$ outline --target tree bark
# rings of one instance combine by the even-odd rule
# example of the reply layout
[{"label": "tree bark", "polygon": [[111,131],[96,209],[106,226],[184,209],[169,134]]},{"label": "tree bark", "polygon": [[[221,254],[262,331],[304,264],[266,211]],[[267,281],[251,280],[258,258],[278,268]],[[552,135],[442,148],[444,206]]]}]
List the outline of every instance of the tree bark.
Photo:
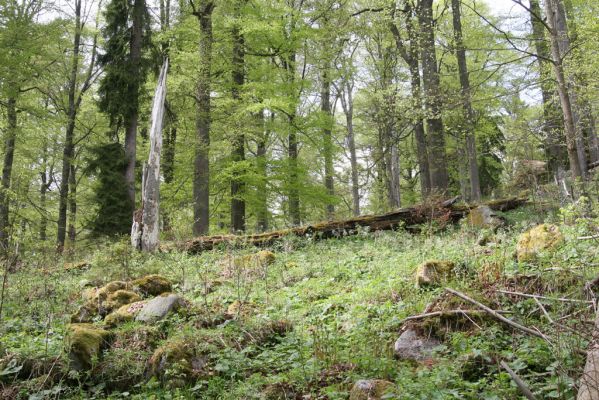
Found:
[{"label": "tree bark", "polygon": [[481,192],[475,135],[474,131],[475,123],[474,111],[471,102],[471,93],[468,70],[466,60],[466,55],[463,40],[462,28],[460,10],[460,0],[452,0],[453,27],[456,50],[456,56],[458,63],[459,76],[461,88],[462,102],[466,119],[466,149],[468,160],[470,184],[470,199],[480,202],[481,196]]},{"label": "tree bark", "polygon": [[75,245],[76,237],[76,231],[77,201],[76,197],[77,191],[76,169],[75,165],[71,163],[70,169],[69,180],[69,190],[68,209],[69,213],[68,218],[68,237],[70,244],[71,251],[73,250]]},{"label": "tree bark", "polygon": [[11,184],[12,171],[14,158],[17,124],[17,111],[16,106],[17,100],[16,96],[10,96],[7,102],[7,126],[4,145],[4,156],[2,174],[2,186],[0,190],[0,250],[3,254],[7,251],[9,242],[9,231],[10,227],[9,220],[9,192]]},{"label": "tree bark", "polygon": [[418,14],[420,29],[420,46],[422,62],[422,75],[424,90],[424,101],[427,113],[427,132],[429,137],[428,148],[431,183],[431,189],[439,193],[446,193],[448,186],[448,177],[446,159],[445,139],[443,129],[443,124],[441,115],[442,107],[440,81],[437,64],[434,35],[434,26],[432,6],[433,0],[420,0]]},{"label": "tree bark", "polygon": [[57,237],[57,251],[62,252],[64,248],[67,228],[67,213],[71,167],[74,155],[74,133],[76,121],[76,117],[79,99],[76,99],[77,77],[79,70],[79,61],[81,34],[81,0],[76,0],[75,5],[75,30],[70,74],[68,92],[68,101],[67,124],[63,152],[61,180],[59,188],[59,207]]},{"label": "tree bark", "polygon": [[571,51],[571,45],[565,7],[562,0],[547,0],[552,2],[552,8],[554,11],[553,18],[554,24],[552,26],[555,31],[561,58],[560,61],[564,71],[565,79],[571,106],[573,122],[576,136],[575,136],[577,155],[583,179],[587,174],[587,164],[582,125],[583,127],[582,110],[576,89],[576,78],[574,74],[563,67],[564,64],[563,59]]},{"label": "tree bark", "polygon": [[417,155],[419,167],[421,192],[422,198],[426,198],[429,194],[431,189],[430,171],[423,117],[421,83],[419,64],[419,51],[417,34],[413,26],[413,20],[414,18],[413,9],[408,1],[403,12],[405,18],[409,47],[405,44],[397,27],[394,22],[391,22],[390,27],[395,39],[396,45],[400,55],[408,65],[410,73],[411,92],[413,104],[414,113],[412,117],[412,121],[417,148]]},{"label": "tree bark", "polygon": [[199,48],[200,64],[198,80],[196,88],[196,144],[194,166],[194,180],[193,185],[194,211],[193,234],[198,235],[207,234],[209,230],[210,205],[209,190],[209,180],[210,176],[209,163],[211,108],[211,102],[210,98],[211,84],[212,42],[212,14],[215,4],[211,1],[203,1],[195,14],[199,21],[200,27],[200,35]]},{"label": "tree bark", "polygon": [[[258,204],[256,229],[260,232],[264,232],[268,230],[268,203],[267,182],[268,178],[267,171],[267,138],[268,134],[265,129],[264,118],[264,109],[257,116],[259,133],[258,135],[256,155],[256,162],[257,172],[259,176],[258,180],[257,191]],[[271,114],[271,118],[274,119],[274,114]]]},{"label": "tree bark", "polygon": [[[299,191],[299,179],[298,160],[299,152],[297,132],[295,125],[296,113],[295,107],[287,116],[288,122],[288,155],[289,182],[288,185],[288,205],[289,215],[292,226],[297,226],[301,224],[300,196]],[[286,72],[287,80],[290,87],[294,86],[296,71],[296,55],[293,50],[287,57],[282,59],[282,65]]]},{"label": "tree bark", "polygon": [[560,106],[554,101],[555,90],[552,84],[553,81],[550,75],[549,66],[546,60],[550,59],[551,55],[545,39],[544,28],[543,22],[539,19],[542,15],[538,0],[530,0],[530,16],[539,72],[540,86],[543,104],[543,130],[545,138],[545,151],[548,161],[548,167],[554,176],[557,176],[558,172],[564,165],[567,156],[564,151],[560,132],[563,128]]},{"label": "tree bark", "polygon": [[350,157],[351,175],[352,207],[352,212],[353,216],[360,216],[360,200],[359,185],[358,164],[355,141],[353,118],[353,112],[354,108],[353,101],[353,84],[350,84],[349,79],[347,79],[343,84],[342,92],[340,97],[343,110],[346,118],[347,140],[349,153]]},{"label": "tree bark", "polygon": [[[131,114],[127,116],[126,124],[125,143],[125,154],[127,163],[125,171],[125,182],[127,186],[127,191],[132,210],[135,210],[135,179],[136,157],[136,149],[138,121],[138,88],[134,88],[134,98],[130,99],[134,104]],[[130,46],[130,61],[131,75],[136,76],[140,73],[141,67],[141,58],[143,34],[143,24],[145,8],[145,0],[135,0],[133,7]]]},{"label": "tree bark", "polygon": [[48,165],[47,167],[48,159],[48,152],[47,143],[45,139],[42,148],[42,162],[40,174],[40,205],[41,213],[40,218],[39,233],[39,237],[40,241],[45,241],[47,238],[47,225],[48,221],[46,211],[47,190],[49,185],[48,180]]},{"label": "tree bark", "polygon": [[[230,185],[231,199],[231,230],[234,232],[241,232],[245,231],[245,220],[246,206],[244,197],[245,193],[245,184],[242,178],[243,172],[239,167],[239,163],[243,163],[245,159],[245,137],[242,126],[237,125],[232,140],[232,149],[231,156],[233,164],[233,174]],[[239,25],[236,21],[231,31],[233,44],[232,65],[232,87],[231,94],[236,107],[241,103],[241,90],[244,84],[244,38],[240,31]],[[239,8],[241,0],[236,2],[236,17],[240,18],[240,12]]]},{"label": "tree bark", "polygon": [[558,34],[556,28],[556,7],[552,0],[545,0],[545,7],[546,15],[550,31],[551,51],[553,62],[553,69],[557,81],[557,85],[564,121],[565,135],[569,162],[571,171],[574,178],[583,178],[583,174],[578,155],[577,144],[577,137],[571,101],[563,67]]},{"label": "tree bark", "polygon": [[324,120],[324,126],[322,131],[323,137],[324,174],[325,186],[327,194],[331,197],[327,202],[326,207],[326,217],[330,220],[334,218],[335,209],[331,199],[334,195],[334,178],[333,155],[332,126],[333,120],[330,99],[331,85],[328,62],[324,69],[321,78],[321,110]]},{"label": "tree bark", "polygon": [[[167,91],[166,82],[168,70],[168,59],[166,59],[162,67],[155,92],[152,107],[150,137],[150,151],[148,161],[145,169],[142,198],[141,241],[141,250],[147,252],[153,252],[159,247],[159,215],[160,193],[160,159],[162,147],[162,129],[164,113],[164,105]],[[134,219],[132,232],[137,225],[138,221]],[[131,237],[139,237],[138,233],[134,232]]]}]

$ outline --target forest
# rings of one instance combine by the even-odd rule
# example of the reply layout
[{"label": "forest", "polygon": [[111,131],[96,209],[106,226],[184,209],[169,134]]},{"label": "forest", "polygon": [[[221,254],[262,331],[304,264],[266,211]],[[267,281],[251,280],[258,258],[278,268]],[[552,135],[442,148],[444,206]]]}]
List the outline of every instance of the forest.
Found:
[{"label": "forest", "polygon": [[599,400],[599,137],[599,76],[599,1],[583,0],[0,0],[0,299],[0,399],[407,399],[560,399]]}]

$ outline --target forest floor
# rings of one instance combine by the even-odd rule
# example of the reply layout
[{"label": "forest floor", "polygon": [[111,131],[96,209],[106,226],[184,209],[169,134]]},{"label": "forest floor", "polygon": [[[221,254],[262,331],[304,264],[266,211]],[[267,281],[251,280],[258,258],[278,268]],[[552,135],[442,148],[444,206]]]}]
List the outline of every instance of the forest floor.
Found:
[{"label": "forest floor", "polygon": [[[599,247],[596,240],[578,240],[580,235],[589,235],[589,220],[579,220],[577,207],[554,211],[531,205],[506,213],[507,226],[496,231],[474,229],[462,223],[437,230],[434,223],[415,235],[404,231],[364,233],[350,237],[317,241],[290,237],[255,257],[256,248],[218,249],[196,255],[174,252],[150,255],[131,252],[127,243],[100,244],[85,257],[86,264],[65,264],[47,253],[39,253],[8,276],[0,324],[0,398],[12,398],[261,399],[347,399],[356,381],[368,379],[385,380],[386,395],[371,393],[371,399],[519,399],[520,392],[500,363],[504,361],[522,378],[539,399],[574,399],[595,317],[584,285],[599,273]],[[162,291],[142,290],[145,281],[129,282],[149,274],[159,274],[173,283],[167,290],[177,294],[178,309],[159,321],[131,321],[128,315],[109,327],[101,314],[89,313],[89,324],[74,330],[71,319],[85,303],[85,297],[98,300],[98,288],[112,281],[122,281],[136,301]],[[519,235],[543,221],[557,224],[566,241],[551,251],[541,252],[533,261],[518,262],[514,256]],[[507,318],[544,334],[543,338],[515,329],[483,313],[459,314],[402,322],[404,318],[427,311],[478,310],[476,306],[447,293],[446,286],[462,292],[492,308],[504,311]],[[423,357],[414,360],[398,359],[393,345],[407,325],[425,339],[434,338],[441,343]],[[415,270],[426,260],[450,260],[455,266],[435,285],[416,287]],[[503,293],[499,290],[546,296],[538,299]],[[87,367],[80,365],[86,351],[92,354]],[[94,352],[92,342],[100,337],[100,351]],[[366,399],[355,390],[351,399]],[[79,344],[82,331],[87,341]]]}]

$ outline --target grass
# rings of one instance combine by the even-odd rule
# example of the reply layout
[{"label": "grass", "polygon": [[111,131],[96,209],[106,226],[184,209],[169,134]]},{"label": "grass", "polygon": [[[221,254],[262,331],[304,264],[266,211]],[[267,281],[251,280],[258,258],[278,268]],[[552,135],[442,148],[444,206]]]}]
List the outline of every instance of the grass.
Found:
[{"label": "grass", "polygon": [[[283,399],[288,398],[347,399],[353,383],[359,379],[385,379],[394,383],[390,399],[517,399],[520,393],[498,364],[503,359],[524,379],[539,398],[573,399],[594,317],[584,303],[542,302],[556,324],[550,324],[534,300],[501,295],[494,289],[507,289],[584,299],[583,283],[597,274],[598,251],[593,242],[574,239],[588,227],[575,223],[561,225],[567,243],[557,251],[545,254],[536,263],[520,264],[513,258],[518,234],[539,222],[539,213],[529,208],[506,213],[510,227],[495,234],[454,226],[442,231],[426,229],[418,236],[402,231],[367,234],[315,242],[291,237],[271,248],[277,259],[269,267],[258,262],[236,263],[232,260],[256,252],[256,248],[234,249],[221,248],[194,256],[176,252],[149,255],[130,252],[126,243],[101,244],[83,258],[92,265],[89,269],[64,271],[63,264],[46,253],[31,254],[27,263],[9,276],[0,329],[0,395],[27,398],[128,398]],[[150,327],[130,322],[115,329],[116,340],[90,372],[71,372],[63,342],[70,316],[82,302],[79,295],[83,286],[136,278],[156,272],[175,282],[174,289],[190,302],[189,308]],[[465,322],[425,320],[421,326],[443,338],[443,344],[430,363],[420,364],[395,360],[392,347],[400,333],[402,318],[421,313],[429,302],[452,307],[459,303],[443,300],[443,288],[416,289],[413,275],[418,265],[429,259],[451,260],[458,266],[446,284],[492,306],[511,312],[510,317],[529,327],[533,326],[551,336],[552,344],[512,330],[487,317]],[[175,365],[158,378],[148,376],[148,360],[159,346],[183,340],[201,363],[190,376],[169,376],[189,371]],[[488,235],[492,242],[482,247],[476,244],[482,235]],[[549,222],[563,222],[566,217],[548,214]]]}]

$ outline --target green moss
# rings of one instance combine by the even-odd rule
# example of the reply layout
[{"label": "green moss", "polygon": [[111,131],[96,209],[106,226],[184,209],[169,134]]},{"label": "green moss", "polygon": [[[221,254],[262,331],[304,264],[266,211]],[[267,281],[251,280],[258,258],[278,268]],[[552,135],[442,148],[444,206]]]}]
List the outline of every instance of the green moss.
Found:
[{"label": "green moss", "polygon": [[132,285],[140,291],[143,295],[148,296],[156,296],[161,294],[172,290],[172,283],[167,279],[159,275],[149,275],[132,281]]},{"label": "green moss", "polygon": [[112,335],[107,331],[90,324],[85,324],[71,324],[68,329],[67,348],[71,362],[71,367],[77,370],[85,370],[90,369],[97,358],[101,356],[101,351],[108,346]]},{"label": "green moss", "polygon": [[108,315],[106,317],[104,321],[107,327],[114,327],[121,324],[132,321],[137,314],[145,305],[147,301],[137,301],[132,303],[124,305],[119,308]]},{"label": "green moss", "polygon": [[562,233],[556,225],[546,224],[541,224],[522,234],[518,240],[517,249],[517,258],[519,262],[530,262],[535,260],[540,252],[555,249],[565,241]]},{"label": "green moss", "polygon": [[141,300],[141,296],[136,293],[132,291],[124,290],[117,290],[109,295],[104,305],[107,310],[113,310],[128,304],[130,304]]},{"label": "green moss", "polygon": [[191,377],[193,373],[193,361],[194,355],[193,346],[185,340],[176,340],[168,342],[156,349],[148,363],[149,374],[156,377],[169,386],[176,387],[183,386]]},{"label": "green moss", "polygon": [[420,287],[438,284],[449,277],[450,273],[455,269],[455,265],[452,261],[429,260],[419,265],[416,274],[417,287]]}]

